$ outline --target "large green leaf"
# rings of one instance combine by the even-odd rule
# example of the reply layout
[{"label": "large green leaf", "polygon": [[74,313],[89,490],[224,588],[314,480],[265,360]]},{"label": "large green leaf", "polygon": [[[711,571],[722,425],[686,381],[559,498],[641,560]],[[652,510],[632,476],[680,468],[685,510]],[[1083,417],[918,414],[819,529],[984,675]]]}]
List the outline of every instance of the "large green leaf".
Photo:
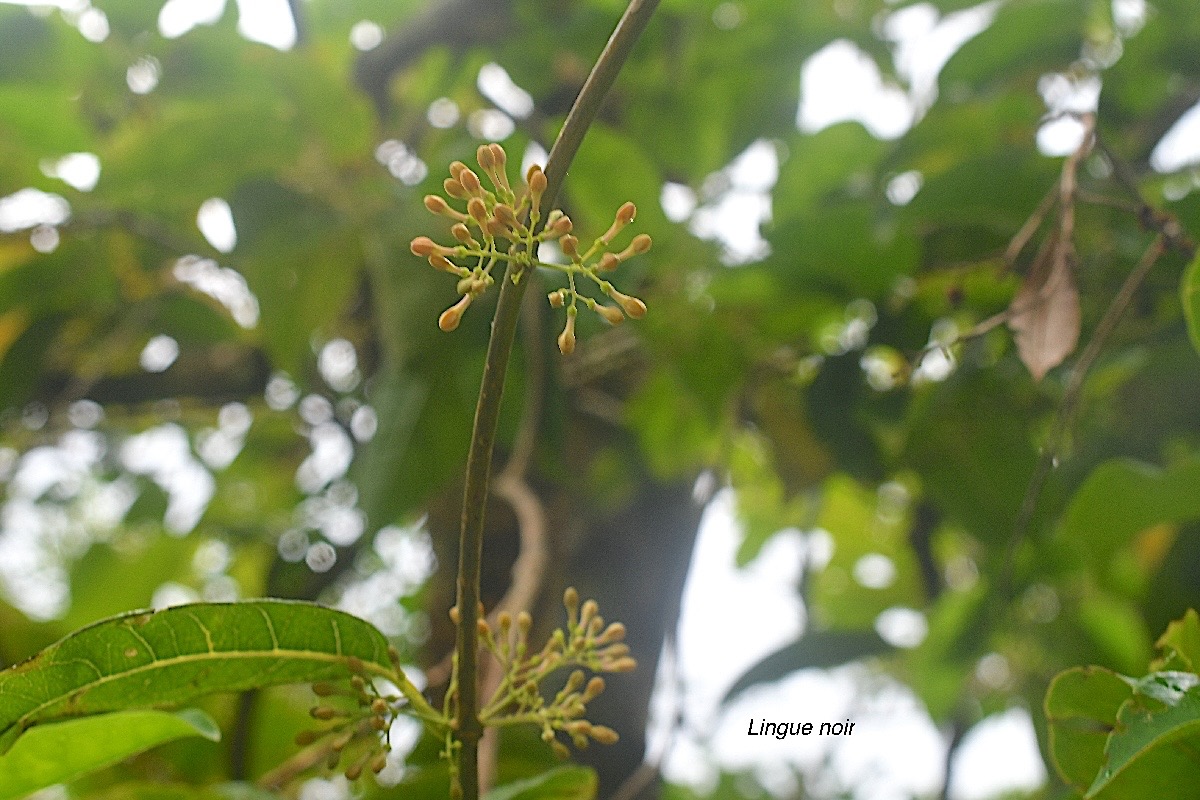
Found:
[{"label": "large green leaf", "polygon": [[562,766],[532,777],[497,787],[488,792],[483,800],[595,800],[598,783],[596,772],[592,768],[573,766]]},{"label": "large green leaf", "polygon": [[44,787],[69,781],[166,742],[186,737],[200,736],[213,741],[220,741],[220,732],[215,722],[200,710],[190,709],[176,713],[154,710],[133,710],[64,721],[34,728],[0,758],[0,800],[14,800]]},{"label": "large green leaf", "polygon": [[72,717],[126,709],[176,705],[206,694],[333,678],[347,674],[347,662],[352,656],[381,672],[390,671],[385,637],[369,623],[344,613],[312,604],[269,600],[226,604],[195,604],[154,612],[134,612],[102,621],[77,631],[23,663],[0,673],[0,751],[6,750],[26,730],[35,725]]},{"label": "large green leaf", "polygon": [[1200,460],[1189,461],[1166,470],[1128,459],[1115,459],[1100,464],[1088,477],[1072,498],[1063,519],[1060,535],[1076,548],[1086,562],[1098,565],[1106,564],[1113,553],[1129,544],[1135,535],[1156,523],[1181,521],[1200,517],[1200,495],[1194,490],[1200,479]]}]

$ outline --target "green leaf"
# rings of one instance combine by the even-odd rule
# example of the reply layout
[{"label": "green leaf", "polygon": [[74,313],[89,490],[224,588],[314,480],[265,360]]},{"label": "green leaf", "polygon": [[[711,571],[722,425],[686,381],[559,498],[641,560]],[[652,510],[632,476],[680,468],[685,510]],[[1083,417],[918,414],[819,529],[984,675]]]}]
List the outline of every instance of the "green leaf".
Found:
[{"label": "green leaf", "polygon": [[594,800],[597,793],[598,781],[596,773],[592,768],[573,766],[563,766],[530,778],[521,780],[494,788],[486,794],[484,800]]},{"label": "green leaf", "polygon": [[126,709],[176,705],[207,694],[334,678],[347,674],[347,660],[353,656],[382,674],[390,674],[386,638],[370,624],[345,613],[307,603],[264,600],[227,604],[195,604],[153,612],[133,612],[96,623],[73,633],[22,664],[0,673],[0,752],[7,750],[24,731],[36,725],[72,717]]},{"label": "green leaf", "polygon": [[1182,278],[1180,288],[1181,299],[1189,333],[1193,346],[1200,352],[1200,252],[1198,252],[1186,269]]},{"label": "green leaf", "polygon": [[1188,609],[1184,617],[1169,624],[1166,630],[1156,643],[1157,647],[1164,650],[1167,659],[1178,658],[1188,670],[1195,671],[1200,667],[1200,618],[1195,609]]},{"label": "green leaf", "polygon": [[1128,459],[1115,459],[1100,464],[1088,477],[1072,498],[1065,514],[1061,530],[1061,538],[1075,546],[1084,562],[1098,566],[1107,564],[1112,554],[1129,544],[1138,533],[1157,523],[1188,520],[1200,517],[1200,496],[1194,489],[1200,481],[1200,460],[1189,461],[1166,470]]},{"label": "green leaf", "polygon": [[[1167,797],[1176,794],[1179,786],[1194,783],[1196,771],[1194,752],[1200,743],[1200,676],[1184,672],[1163,672],[1150,674],[1136,683],[1134,697],[1122,704],[1117,715],[1117,725],[1105,748],[1106,761],[1085,797]],[[1125,777],[1124,786],[1134,786],[1135,790],[1110,793],[1104,791],[1120,777]]]},{"label": "green leaf", "polygon": [[798,670],[810,668],[831,668],[864,658],[889,652],[893,648],[873,630],[828,630],[806,632],[797,640],[772,653],[757,663],[741,676],[727,692],[722,701],[726,703],[754,685],[779,680]]},{"label": "green leaf", "polygon": [[1104,759],[1104,749],[1110,732],[1116,724],[1117,708],[1130,697],[1130,685],[1120,675],[1099,667],[1085,667],[1068,670],[1056,676],[1047,691],[1044,708],[1049,726],[1049,749],[1056,767],[1065,781],[1082,790],[1090,785],[1099,772]]},{"label": "green leaf", "polygon": [[154,710],[125,711],[55,723],[33,729],[0,758],[0,800],[11,800],[56,783],[63,783],[118,762],[163,743],[185,737],[200,736],[215,742],[220,740],[220,732],[215,722],[206,714],[195,708],[174,713]]}]

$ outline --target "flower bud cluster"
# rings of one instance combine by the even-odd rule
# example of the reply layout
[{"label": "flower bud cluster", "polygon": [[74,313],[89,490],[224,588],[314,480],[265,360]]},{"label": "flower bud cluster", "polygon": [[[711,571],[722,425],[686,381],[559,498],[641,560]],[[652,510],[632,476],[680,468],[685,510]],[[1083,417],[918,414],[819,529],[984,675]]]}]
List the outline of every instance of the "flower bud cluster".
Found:
[{"label": "flower bud cluster", "polygon": [[[350,658],[349,666],[354,675],[346,682],[319,681],[312,685],[313,692],[320,700],[309,712],[315,721],[332,723],[328,726],[301,731],[295,738],[297,745],[311,748],[323,757],[325,767],[332,771],[341,769],[347,780],[356,780],[368,770],[377,774],[385,768],[391,747],[388,738],[391,725],[403,700],[400,696],[382,695],[373,683],[366,678],[362,662],[356,658]],[[388,653],[396,670],[400,671],[399,654],[392,647]]]},{"label": "flower bud cluster", "polygon": [[[580,606],[578,592],[571,587],[563,594],[569,621],[565,628],[555,630],[543,647],[534,651],[528,643],[533,621],[527,612],[521,612],[514,617],[506,612],[499,614],[494,625],[482,619],[479,626],[480,643],[499,661],[503,670],[502,681],[479,716],[485,724],[497,725],[527,722],[539,726],[542,738],[562,757],[568,756],[567,746],[557,737],[562,733],[579,749],[594,741],[605,744],[615,743],[619,736],[610,728],[585,720],[587,705],[605,690],[605,679],[597,673],[588,678],[585,669],[594,673],[631,671],[637,665],[624,641],[625,626],[617,621],[606,625],[593,599]],[[551,674],[574,666],[560,690],[550,699],[543,695],[541,685]]]},{"label": "flower bud cluster", "polygon": [[[610,244],[636,216],[636,207],[629,201],[619,208],[611,226],[586,249],[582,249],[571,219],[559,209],[549,211],[542,226],[542,200],[549,183],[540,165],[531,166],[525,177],[525,187],[518,193],[512,188],[506,170],[507,156],[501,144],[480,145],[475,156],[490,189],[471,168],[459,161],[450,164],[450,176],[442,183],[446,197],[428,194],[423,201],[430,213],[450,219],[455,245],[440,245],[424,235],[412,240],[411,253],[427,259],[432,267],[458,277],[459,300],[439,316],[438,326],[446,332],[456,329],[470,304],[493,284],[492,269],[501,260],[514,266],[513,279],[518,280],[525,269],[537,266],[566,273],[569,285],[550,293],[549,300],[554,308],[566,307],[566,322],[557,342],[564,356],[573,352],[576,344],[575,320],[580,303],[612,325],[622,322],[626,316],[640,319],[647,311],[644,301],[619,291],[599,273],[612,272],[620,263],[650,250],[651,236],[639,233],[623,250],[609,252]],[[555,240],[571,263],[564,265],[537,260],[538,244]],[[577,291],[576,276],[588,277],[614,304],[608,305]],[[465,204],[460,210],[445,198]]]}]

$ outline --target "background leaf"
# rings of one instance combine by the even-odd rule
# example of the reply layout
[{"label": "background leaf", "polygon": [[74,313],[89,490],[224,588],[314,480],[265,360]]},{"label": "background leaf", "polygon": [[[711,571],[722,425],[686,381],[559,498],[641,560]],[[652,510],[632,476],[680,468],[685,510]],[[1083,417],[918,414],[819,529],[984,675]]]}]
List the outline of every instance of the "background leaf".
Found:
[{"label": "background leaf", "polygon": [[79,719],[74,719],[37,727],[18,740],[11,750],[0,757],[0,800],[14,800],[42,788],[58,783],[64,783],[166,742],[186,737],[199,736],[214,742],[219,741],[220,732],[215,722],[206,714],[195,708],[174,713],[154,710],[124,711]]}]

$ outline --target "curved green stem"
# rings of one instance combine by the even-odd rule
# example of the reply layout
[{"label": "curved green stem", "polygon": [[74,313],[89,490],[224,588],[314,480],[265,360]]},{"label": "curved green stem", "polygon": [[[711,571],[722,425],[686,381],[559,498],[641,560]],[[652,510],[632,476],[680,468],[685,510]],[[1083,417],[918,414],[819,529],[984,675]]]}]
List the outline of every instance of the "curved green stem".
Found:
[{"label": "curved green stem", "polygon": [[[458,776],[463,800],[479,800],[478,745],[483,730],[478,714],[478,658],[477,625],[485,507],[502,393],[522,300],[528,281],[519,281],[522,268],[510,260],[499,292],[475,416],[466,475],[459,549],[457,600],[460,617],[456,646],[459,668],[457,731],[461,744],[458,755]],[[659,0],[632,0],[616,27],[572,107],[552,149],[545,169],[548,185],[542,199],[543,207],[552,208],[566,173],[606,95],[657,6]]]}]

